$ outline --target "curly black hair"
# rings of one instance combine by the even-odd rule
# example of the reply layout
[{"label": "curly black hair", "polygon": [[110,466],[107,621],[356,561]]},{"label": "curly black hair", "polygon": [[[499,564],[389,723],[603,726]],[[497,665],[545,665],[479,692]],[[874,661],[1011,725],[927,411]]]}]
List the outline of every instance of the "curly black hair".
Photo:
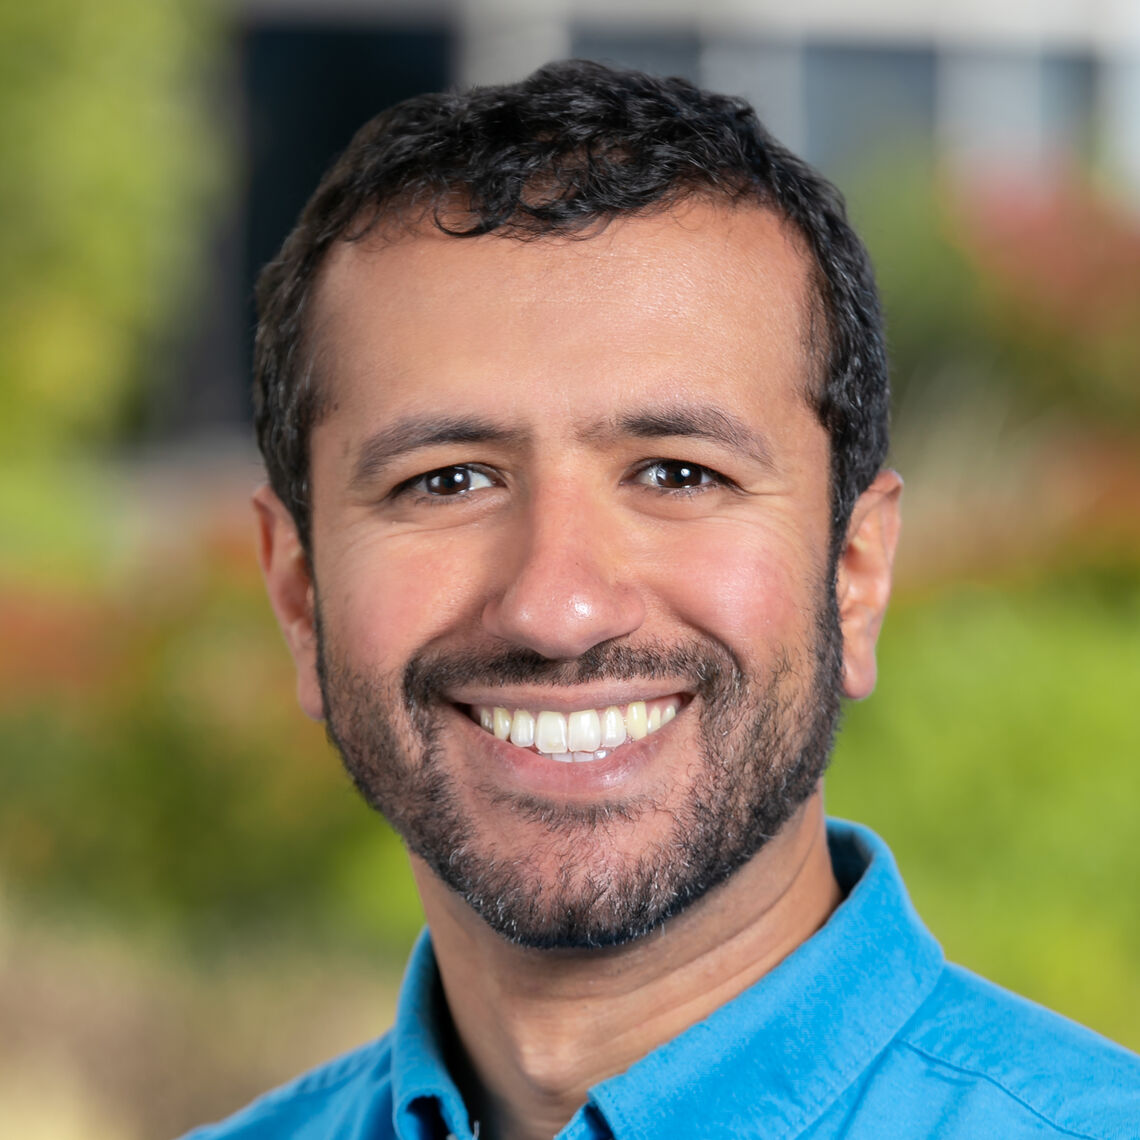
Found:
[{"label": "curly black hair", "polygon": [[546,65],[519,83],[412,98],[381,113],[362,127],[320,184],[279,253],[258,278],[254,390],[256,432],[272,487],[291,512],[306,551],[310,541],[309,438],[325,409],[306,343],[306,318],[320,266],[334,242],[359,240],[382,224],[433,225],[458,239],[491,233],[524,240],[550,235],[587,237],[616,216],[665,210],[689,196],[751,202],[780,214],[799,232],[813,260],[813,306],[825,335],[812,352],[821,360],[811,400],[830,437],[833,556],[838,553],[855,500],[872,482],[885,459],[888,442],[888,378],[880,309],[868,253],[848,222],[842,197],[833,185],[771,137],[744,100],[702,91],[682,78],[663,79],[583,60]]}]

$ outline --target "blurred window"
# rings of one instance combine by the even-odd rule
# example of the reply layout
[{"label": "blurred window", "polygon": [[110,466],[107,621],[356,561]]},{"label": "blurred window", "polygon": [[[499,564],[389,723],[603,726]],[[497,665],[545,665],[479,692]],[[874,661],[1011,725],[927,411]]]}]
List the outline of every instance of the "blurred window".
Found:
[{"label": "blurred window", "polygon": [[711,35],[704,43],[701,58],[701,83],[710,89],[746,98],[755,108],[762,122],[781,142],[795,152],[803,151],[805,139],[803,80],[803,51],[800,43],[789,41],[761,41]]},{"label": "blurred window", "polygon": [[666,30],[653,29],[620,31],[580,28],[571,33],[572,56],[634,68],[659,76],[680,76],[696,82],[700,81],[700,43],[697,35],[692,29]]},{"label": "blurred window", "polygon": [[827,44],[807,44],[803,59],[805,157],[830,174],[862,168],[870,161],[893,156],[915,144],[928,149],[935,122],[935,53],[932,47],[892,47]]},{"label": "blurred window", "polygon": [[1091,54],[1050,54],[1045,57],[1043,69],[1043,114],[1047,141],[1055,148],[1089,160],[1093,155],[1097,89],[1097,71],[1094,59]]},{"label": "blurred window", "polygon": [[1092,56],[1070,53],[1044,53],[1028,50],[949,50],[940,61],[941,118],[943,143],[957,162],[972,166],[996,165],[1033,170],[1065,155],[1089,157],[1092,148],[1096,73]]}]

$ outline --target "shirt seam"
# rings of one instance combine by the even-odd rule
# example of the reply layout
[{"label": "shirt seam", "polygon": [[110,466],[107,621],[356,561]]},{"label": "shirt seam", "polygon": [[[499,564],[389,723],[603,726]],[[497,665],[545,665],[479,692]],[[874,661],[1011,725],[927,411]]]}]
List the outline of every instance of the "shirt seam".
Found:
[{"label": "shirt seam", "polygon": [[1108,1140],[1105,1134],[1080,1131],[1067,1127],[1037,1108],[1000,1080],[979,1068],[959,1064],[941,1057],[910,1041],[903,1040],[899,1043],[929,1061],[946,1068],[987,1082],[1000,1090],[1035,1117],[1061,1134],[1085,1140]]},{"label": "shirt seam", "polygon": [[[902,1027],[879,1043],[868,1056],[852,1062],[849,1068],[839,1072],[824,1096],[817,1097],[813,1110],[804,1111],[797,1131],[786,1133],[790,1140],[795,1136],[805,1134],[808,1129],[815,1127],[830,1109],[892,1048],[896,1036],[909,1024],[928,1001],[940,982],[945,971],[945,963],[940,951],[937,966],[926,980],[921,997],[914,1002],[910,1015],[901,1023]],[[1082,1140],[1099,1140],[1099,1138],[1082,1138]]]},{"label": "shirt seam", "polygon": [[[365,1045],[364,1054],[348,1066],[347,1070],[335,1077],[323,1078],[319,1072],[300,1078],[294,1082],[292,1087],[288,1086],[267,1093],[260,1101],[261,1105],[266,1108],[339,1092],[343,1086],[358,1077],[370,1064],[374,1064],[378,1058],[369,1055],[373,1050]],[[316,1078],[316,1083],[310,1087],[305,1087],[308,1078]],[[392,1083],[391,1071],[386,1076],[387,1082]],[[382,1041],[373,1043],[373,1047],[381,1043]]]}]

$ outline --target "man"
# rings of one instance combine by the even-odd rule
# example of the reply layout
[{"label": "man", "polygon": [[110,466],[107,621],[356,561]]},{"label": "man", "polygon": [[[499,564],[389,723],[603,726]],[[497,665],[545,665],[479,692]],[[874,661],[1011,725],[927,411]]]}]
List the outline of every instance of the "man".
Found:
[{"label": "man", "polygon": [[270,1095],[201,1137],[491,1137],[1140,1137],[1140,1062],[1114,1046],[948,965],[910,908],[887,849],[865,829],[825,823],[821,786],[841,698],[870,694],[898,527],[900,479],[884,467],[888,381],[870,266],[833,189],[765,134],[746,105],[670,81],[578,63],[547,67],[519,85],[409,101],[368,123],[324,181],[261,284],[257,358],[258,432],[271,483],[255,495],[267,589],[297,665],[299,703],[326,723],[359,790],[405,837],[430,929],[413,953],[394,1029],[386,1037]]}]

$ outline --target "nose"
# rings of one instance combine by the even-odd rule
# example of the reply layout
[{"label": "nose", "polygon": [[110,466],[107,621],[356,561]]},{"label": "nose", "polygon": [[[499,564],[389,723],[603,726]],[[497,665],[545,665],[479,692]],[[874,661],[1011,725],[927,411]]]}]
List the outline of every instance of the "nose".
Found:
[{"label": "nose", "polygon": [[529,648],[552,661],[576,658],[598,643],[632,633],[645,619],[645,605],[639,589],[631,582],[622,554],[620,528],[586,501],[571,494],[534,503],[520,515],[508,552],[504,551],[499,587],[483,609],[483,620],[486,631],[516,646]]}]

